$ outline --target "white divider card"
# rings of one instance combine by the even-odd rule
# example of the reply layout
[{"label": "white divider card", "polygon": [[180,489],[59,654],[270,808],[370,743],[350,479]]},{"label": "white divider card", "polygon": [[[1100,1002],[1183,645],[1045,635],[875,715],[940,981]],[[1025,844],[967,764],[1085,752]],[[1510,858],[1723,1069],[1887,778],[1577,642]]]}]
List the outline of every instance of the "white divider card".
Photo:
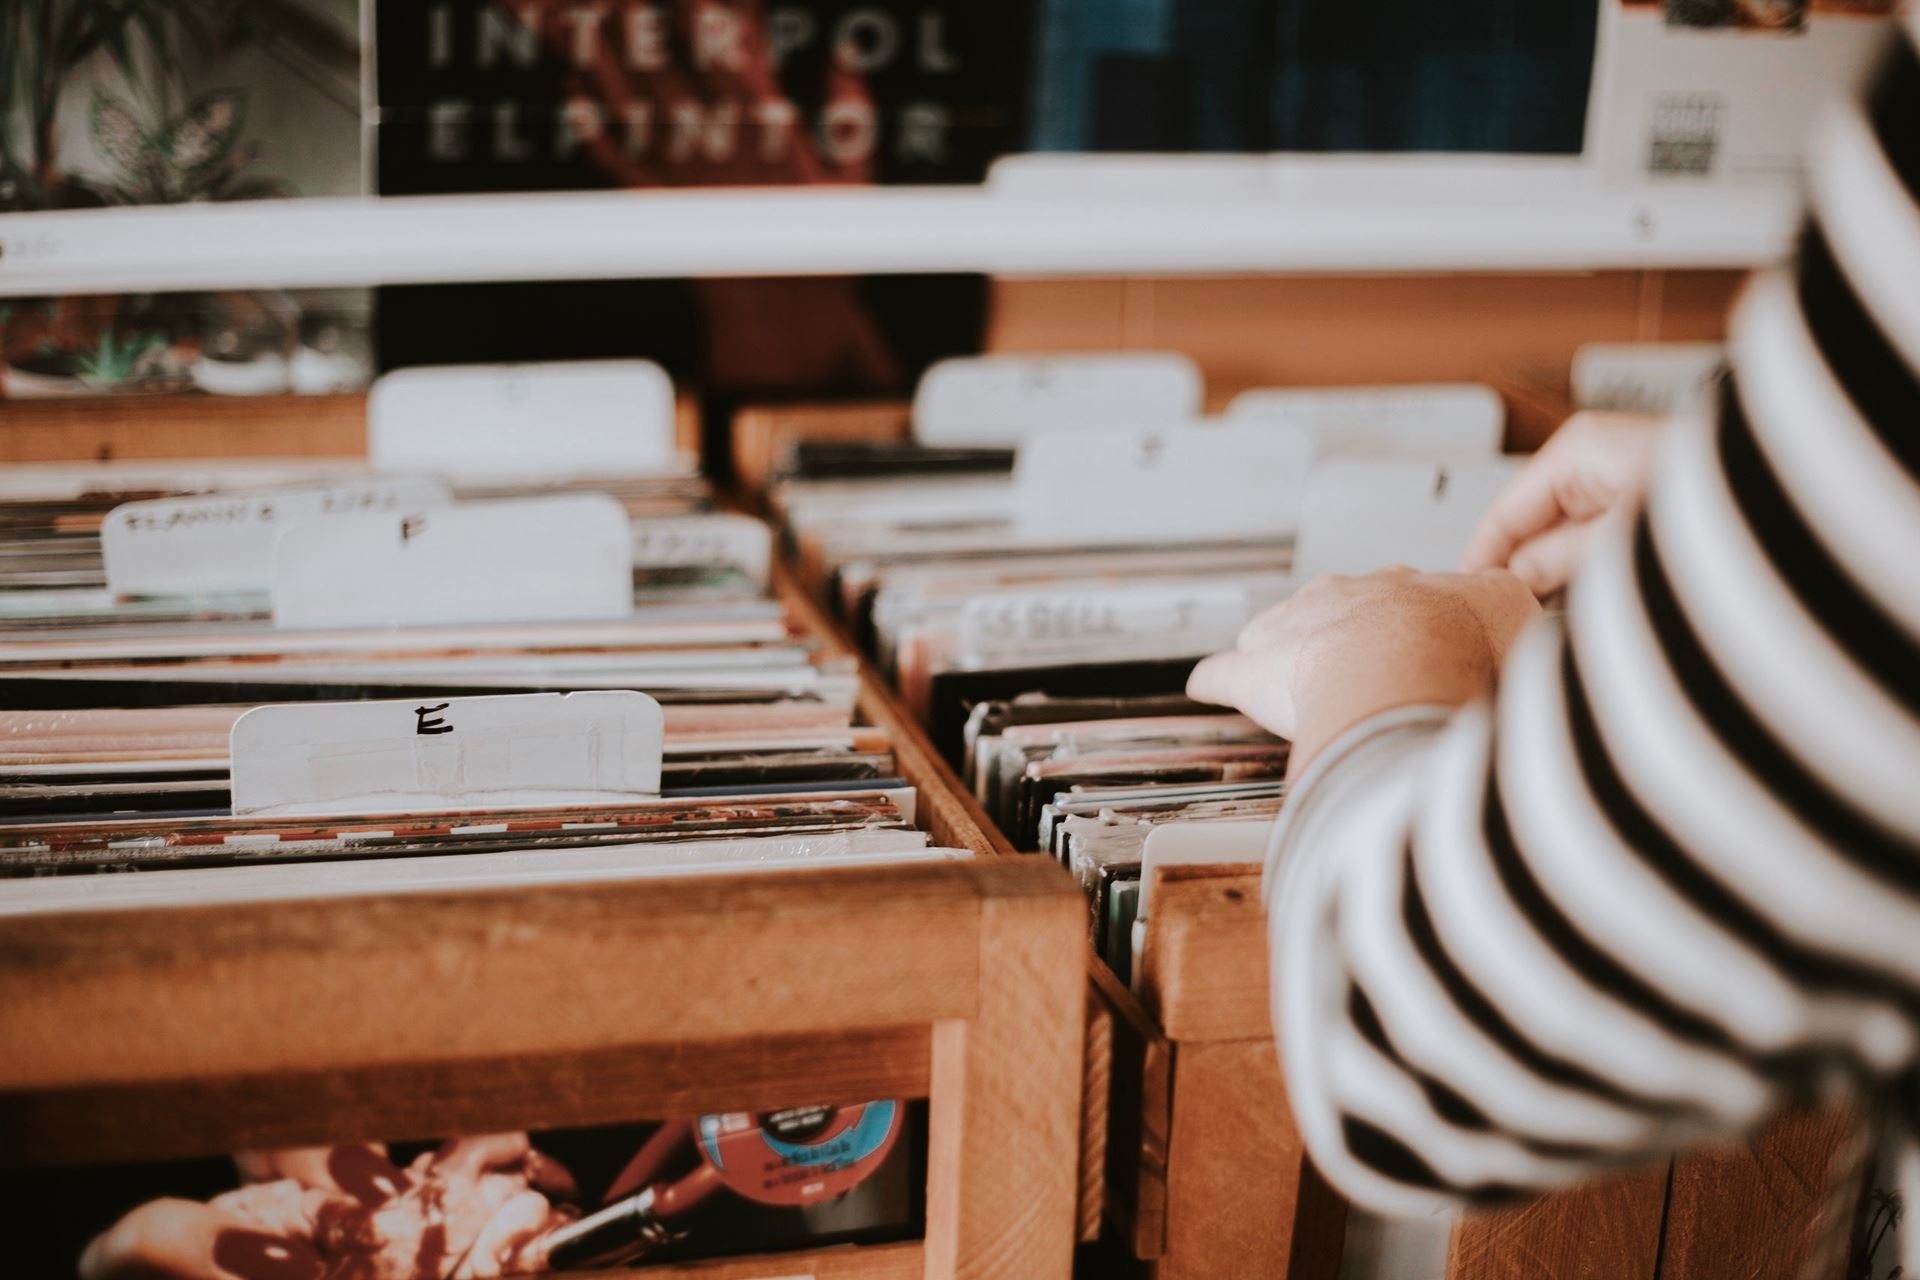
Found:
[{"label": "white divider card", "polygon": [[632,521],[633,567],[637,570],[675,568],[735,568],[755,582],[764,585],[769,579],[772,556],[772,533],[768,525],[753,517],[734,514],[708,514],[691,516],[642,519]]},{"label": "white divider card", "polygon": [[1726,359],[1725,346],[1715,343],[1588,344],[1576,350],[1571,367],[1571,386],[1574,403],[1580,409],[1664,415],[1679,411],[1709,386]]},{"label": "white divider card", "polygon": [[1144,970],[1144,954],[1153,886],[1159,868],[1176,865],[1250,863],[1263,865],[1275,822],[1271,820],[1250,822],[1174,822],[1154,827],[1144,841],[1141,858],[1141,876],[1129,944],[1132,952],[1131,973],[1137,985]]},{"label": "white divider card", "polygon": [[664,716],[655,699],[634,691],[586,692],[260,706],[241,715],[230,733],[233,811],[279,815],[443,811],[634,800],[659,794]]},{"label": "white divider card", "polygon": [[284,529],[274,546],[271,599],[276,626],[301,629],[610,619],[631,614],[633,536],[624,507],[606,494],[584,494],[559,497],[481,502],[443,508],[310,521]]},{"label": "white divider card", "polygon": [[969,598],[962,606],[959,627],[961,662],[970,665],[988,665],[1010,659],[1033,660],[1092,651],[1124,654],[1175,646],[1181,652],[1205,652],[1231,645],[1250,617],[1252,596],[1246,585],[1215,583],[1180,584],[1005,592]]},{"label": "white divider card", "polygon": [[1504,402],[1494,388],[1479,383],[1390,386],[1256,389],[1241,393],[1229,404],[1225,416],[1229,422],[1289,423],[1314,430],[1318,456],[1497,456],[1503,444],[1506,418]]},{"label": "white divider card", "polygon": [[1017,452],[1014,482],[1016,534],[1034,541],[1147,543],[1284,537],[1294,532],[1314,446],[1312,432],[1294,426],[1192,423],[1166,428],[1043,431],[1022,442]]},{"label": "white divider card", "polygon": [[425,470],[457,476],[639,474],[676,467],[674,392],[669,376],[658,365],[643,359],[522,364],[425,367],[395,371],[376,379],[368,401],[368,448],[373,465],[380,470]]},{"label": "white divider card", "polygon": [[1309,479],[1295,548],[1294,575],[1301,582],[1326,574],[1359,574],[1396,564],[1423,571],[1442,572],[1454,570],[1480,517],[1517,471],[1519,461],[1506,459],[1462,463],[1385,459],[1332,459],[1315,467]]},{"label": "white divider card", "polygon": [[267,591],[270,586],[275,538],[282,529],[309,520],[375,513],[430,510],[447,506],[453,501],[444,483],[422,478],[378,478],[254,493],[221,494],[137,501],[115,506],[102,523],[101,539],[108,589],[116,596],[190,596]]},{"label": "white divider card", "polygon": [[1154,827],[1146,836],[1142,849],[1141,882],[1138,916],[1145,919],[1150,906],[1154,875],[1159,868],[1176,865],[1252,863],[1263,864],[1275,824],[1271,819],[1263,821],[1173,822]]},{"label": "white divider card", "polygon": [[1176,353],[1132,352],[1093,354],[1033,356],[997,355],[943,360],[929,369],[917,386],[912,413],[914,439],[922,445],[946,447],[1011,447],[1035,431],[1050,428],[1145,426],[1179,422],[1198,417],[1203,407],[1203,379],[1192,359]]}]

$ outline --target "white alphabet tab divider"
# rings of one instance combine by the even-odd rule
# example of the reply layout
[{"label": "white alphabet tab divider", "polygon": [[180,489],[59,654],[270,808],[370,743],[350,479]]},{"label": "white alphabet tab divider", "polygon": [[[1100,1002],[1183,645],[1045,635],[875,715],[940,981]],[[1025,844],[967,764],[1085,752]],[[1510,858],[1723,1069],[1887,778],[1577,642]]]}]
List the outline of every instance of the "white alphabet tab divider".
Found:
[{"label": "white alphabet tab divider", "polygon": [[644,359],[493,365],[424,367],[394,371],[375,380],[368,402],[368,450],[375,469],[437,472],[456,476],[638,474],[676,468],[674,394],[670,378],[660,366]]},{"label": "white alphabet tab divider", "polygon": [[632,613],[632,534],[624,507],[606,494],[584,494],[547,498],[478,502],[444,508],[310,521],[284,529],[274,546],[271,598],[275,626],[296,629],[612,619]]},{"label": "white alphabet tab divider", "polygon": [[279,531],[302,521],[373,513],[427,510],[446,507],[453,501],[444,483],[420,478],[373,477],[366,480],[252,493],[219,494],[129,502],[113,508],[102,523],[101,539],[108,589],[116,596],[189,596],[268,591],[271,582],[273,545]]},{"label": "white alphabet tab divider", "polygon": [[1228,406],[1225,417],[1233,423],[1288,423],[1312,429],[1317,437],[1317,456],[1491,456],[1500,453],[1505,431],[1505,405],[1497,391],[1483,384],[1454,384],[1256,389],[1241,393]]},{"label": "white alphabet tab divider", "polygon": [[1518,469],[1518,461],[1505,459],[1457,463],[1391,459],[1332,459],[1315,467],[1309,479],[1294,557],[1294,576],[1302,582],[1326,574],[1359,574],[1394,565],[1406,565],[1421,571],[1442,572],[1455,570],[1477,521]]},{"label": "white alphabet tab divider", "polygon": [[664,714],[655,699],[632,690],[261,706],[237,719],[230,735],[234,813],[276,815],[459,811],[577,803],[629,802],[659,794]]},{"label": "white alphabet tab divider", "polygon": [[1174,655],[1230,648],[1250,617],[1251,592],[1244,584],[1191,583],[1183,584],[1005,592],[971,597],[962,604],[959,632],[962,663],[984,666],[1010,659],[1028,660],[1097,650],[1104,654],[1124,655],[1172,648]]},{"label": "white alphabet tab divider", "polygon": [[1313,436],[1307,429],[1284,426],[1189,423],[1166,428],[1043,431],[1022,442],[1017,452],[1014,481],[1016,534],[1034,542],[1142,543],[1285,537],[1293,532],[1298,521],[1300,500],[1313,454]]},{"label": "white alphabet tab divider", "polygon": [[917,387],[912,412],[914,440],[923,445],[947,447],[1012,447],[1034,431],[1050,428],[1132,427],[1176,423],[1196,418],[1203,409],[1203,381],[1194,361],[1179,353],[1129,352],[1075,355],[1020,356],[1000,355],[942,360],[928,370]]},{"label": "white alphabet tab divider", "polygon": [[723,513],[633,520],[632,524],[633,566],[636,570],[683,568],[734,568],[763,587],[769,579],[772,556],[772,535],[768,524],[749,516]]},{"label": "white alphabet tab divider", "polygon": [[1709,385],[1726,360],[1725,346],[1715,343],[1590,343],[1576,350],[1571,367],[1571,388],[1575,406],[1581,409],[1665,415],[1680,411]]}]

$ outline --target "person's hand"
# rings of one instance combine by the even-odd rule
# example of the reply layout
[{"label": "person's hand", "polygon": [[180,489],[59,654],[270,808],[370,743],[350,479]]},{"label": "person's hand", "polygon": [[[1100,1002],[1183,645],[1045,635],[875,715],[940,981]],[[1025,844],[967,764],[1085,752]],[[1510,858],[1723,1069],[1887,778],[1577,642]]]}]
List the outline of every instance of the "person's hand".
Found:
[{"label": "person's hand", "polygon": [[1644,487],[1664,420],[1640,415],[1587,412],[1573,415],[1532,458],[1482,517],[1463,556],[1461,570],[1468,573],[1505,568],[1520,578],[1537,597],[1545,598],[1565,589],[1599,519]]},{"label": "person's hand", "polygon": [[1241,633],[1236,650],[1204,659],[1191,674],[1187,691],[1194,699],[1231,706],[1293,744],[1290,772],[1297,773],[1329,741],[1368,716],[1394,707],[1418,704],[1461,705],[1491,690],[1502,658],[1523,627],[1540,612],[1538,603],[1518,578],[1502,570],[1471,574],[1425,574],[1398,567],[1362,576],[1320,578],[1254,620]]}]

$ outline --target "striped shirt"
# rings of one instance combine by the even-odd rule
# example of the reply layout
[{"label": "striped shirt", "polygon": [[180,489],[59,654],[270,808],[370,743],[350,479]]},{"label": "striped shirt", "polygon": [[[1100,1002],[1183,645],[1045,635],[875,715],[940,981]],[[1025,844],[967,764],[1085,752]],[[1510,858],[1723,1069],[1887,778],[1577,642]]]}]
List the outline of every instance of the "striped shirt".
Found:
[{"label": "striped shirt", "polygon": [[1753,280],[1732,321],[1730,374],[1705,420],[1675,425],[1648,494],[1598,538],[1571,589],[1566,615],[1539,620],[1509,654],[1496,699],[1461,710],[1403,708],[1369,720],[1332,745],[1305,775],[1273,844],[1267,879],[1276,1029],[1295,1114],[1317,1165],[1359,1205],[1402,1215],[1538,1192],[1710,1138],[1749,1132],[1782,1102],[1893,1082],[1920,1064],[1920,65],[1912,16],[1863,102],[1825,122],[1813,146],[1813,217],[1792,267]]}]

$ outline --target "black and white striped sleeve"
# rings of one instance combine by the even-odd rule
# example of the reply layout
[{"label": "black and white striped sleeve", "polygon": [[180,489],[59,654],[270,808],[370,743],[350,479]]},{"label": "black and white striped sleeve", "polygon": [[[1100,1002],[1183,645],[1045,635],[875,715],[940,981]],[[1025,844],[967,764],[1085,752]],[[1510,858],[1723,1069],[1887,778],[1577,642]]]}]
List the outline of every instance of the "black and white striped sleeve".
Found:
[{"label": "black and white striped sleeve", "polygon": [[1912,17],[1862,107],[1834,114],[1815,143],[1814,216],[1792,267],[1754,280],[1733,317],[1732,366],[1709,419],[1675,426],[1648,497],[1599,538],[1575,581],[1566,615],[1536,623],[1511,653],[1496,700],[1457,712],[1401,709],[1356,727],[1308,770],[1276,835],[1267,881],[1276,1027],[1295,1113],[1318,1165],[1356,1202],[1400,1214],[1533,1192],[1756,1124],[1783,1100],[1895,1077],[1920,1063],[1920,69]]}]

